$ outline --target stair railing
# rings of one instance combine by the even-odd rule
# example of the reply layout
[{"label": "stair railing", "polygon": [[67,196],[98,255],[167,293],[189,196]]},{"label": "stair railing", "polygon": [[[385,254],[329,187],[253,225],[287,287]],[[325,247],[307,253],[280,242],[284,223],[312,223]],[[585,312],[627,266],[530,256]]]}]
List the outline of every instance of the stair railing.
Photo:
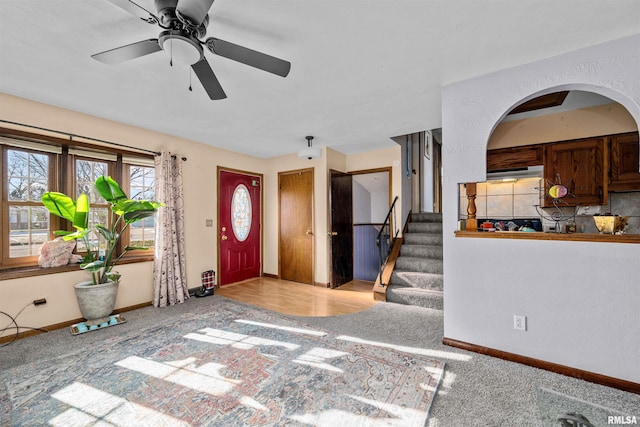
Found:
[{"label": "stair railing", "polygon": [[[382,276],[383,271],[387,263],[391,251],[399,234],[400,230],[397,226],[396,215],[396,211],[395,207],[398,197],[396,196],[393,201],[388,212],[384,222],[377,236],[376,243],[378,249],[380,266],[379,271],[379,286],[384,287]],[[394,230],[392,234],[392,226]]]}]

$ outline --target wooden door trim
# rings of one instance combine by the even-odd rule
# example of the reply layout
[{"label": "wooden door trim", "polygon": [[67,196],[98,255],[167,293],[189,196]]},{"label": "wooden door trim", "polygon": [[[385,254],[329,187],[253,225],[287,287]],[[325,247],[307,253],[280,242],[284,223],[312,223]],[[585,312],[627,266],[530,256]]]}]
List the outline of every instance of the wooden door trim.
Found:
[{"label": "wooden door trim", "polygon": [[[347,172],[351,175],[358,175],[374,173],[383,172],[387,172],[389,180],[388,187],[389,185],[388,192],[388,205],[387,210],[393,201],[393,167],[382,167],[380,168],[369,169],[363,170]],[[393,216],[390,220],[390,229],[393,230]]]},{"label": "wooden door trim", "polygon": [[389,179],[389,200],[388,202],[390,207],[393,200],[393,181],[392,183],[393,176],[393,172],[392,174],[393,168],[391,167],[383,167],[379,168],[345,172],[351,175],[358,175],[375,173],[382,172],[387,172]]},{"label": "wooden door trim", "polygon": [[216,200],[216,230],[215,234],[216,238],[217,264],[217,282],[220,283],[221,264],[220,241],[221,237],[220,232],[220,172],[228,172],[251,176],[259,177],[260,181],[260,239],[259,268],[260,276],[264,275],[263,253],[264,249],[264,181],[264,175],[260,173],[226,167],[218,165],[216,172]]},{"label": "wooden door trim", "polygon": [[281,249],[280,245],[281,237],[281,187],[281,176],[290,175],[301,173],[311,173],[311,229],[312,233],[311,258],[311,263],[312,275],[310,285],[315,285],[316,281],[316,270],[315,255],[316,251],[315,216],[315,167],[307,168],[278,172],[278,201],[277,199],[278,207],[278,270],[278,279],[282,278],[281,269]]}]

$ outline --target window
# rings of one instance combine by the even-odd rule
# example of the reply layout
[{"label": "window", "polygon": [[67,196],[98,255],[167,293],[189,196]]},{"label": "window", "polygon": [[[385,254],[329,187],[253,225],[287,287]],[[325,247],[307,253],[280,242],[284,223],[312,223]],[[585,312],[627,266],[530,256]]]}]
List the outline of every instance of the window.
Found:
[{"label": "window", "polygon": [[[127,165],[128,179],[129,186],[128,191],[129,198],[135,200],[155,200],[155,167],[138,165]],[[155,217],[149,217],[132,224],[128,229],[129,233],[128,240],[130,246],[142,246],[152,248],[155,243]]]},{"label": "window", "polygon": [[5,189],[3,196],[7,221],[6,227],[3,231],[3,237],[7,236],[5,247],[6,253],[5,257],[10,265],[14,260],[23,259],[34,260],[42,243],[49,240],[50,228],[49,214],[40,201],[42,194],[51,188],[50,175],[51,154],[41,153],[14,148],[5,150]]},{"label": "window", "polygon": [[[84,192],[88,195],[92,214],[89,222],[107,224],[111,219],[111,213],[108,205],[95,190],[94,183],[99,176],[113,176],[121,185],[130,198],[140,200],[155,200],[155,171],[152,159],[132,152],[130,157],[99,147],[68,147],[70,141],[40,141],[32,139],[22,139],[22,135],[18,138],[0,136],[0,169],[2,173],[2,192],[0,218],[0,231],[2,235],[0,250],[0,268],[36,266],[40,247],[43,243],[56,237],[52,231],[71,227],[56,216],[51,216],[41,202],[41,195],[48,191],[56,191],[77,196]],[[130,251],[127,256],[151,256],[155,240],[155,218],[148,218],[132,225],[122,238],[121,251],[126,246],[148,246],[152,251]],[[76,251],[81,253],[87,250],[79,239]],[[90,245],[98,245],[99,239],[97,235],[90,238]]]},{"label": "window", "polygon": [[[82,193],[87,195],[89,200],[91,217],[89,219],[89,226],[92,227],[96,224],[103,224],[109,227],[111,226],[109,205],[100,195],[96,190],[94,184],[97,178],[101,176],[109,176],[109,165],[106,161],[92,160],[85,158],[76,158],[75,163],[75,199]],[[89,236],[89,242],[91,250],[95,250],[98,244],[106,245],[105,239],[99,239],[99,236],[93,234]],[[83,240],[77,240],[77,252],[87,252]],[[104,247],[99,248],[101,256]]]}]

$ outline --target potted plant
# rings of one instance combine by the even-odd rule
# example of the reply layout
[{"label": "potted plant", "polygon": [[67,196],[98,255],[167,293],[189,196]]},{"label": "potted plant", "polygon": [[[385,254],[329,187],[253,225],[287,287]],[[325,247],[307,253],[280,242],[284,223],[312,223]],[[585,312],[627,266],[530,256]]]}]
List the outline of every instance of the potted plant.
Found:
[{"label": "potted plant", "polygon": [[[98,192],[111,207],[111,221],[107,224],[89,224],[90,208],[88,196],[82,192],[75,201],[65,194],[56,192],[47,192],[43,194],[41,200],[50,213],[70,221],[75,231],[57,231],[53,233],[62,236],[64,240],[82,240],[87,251],[79,267],[91,273],[91,280],[75,284],[75,291],[80,309],[89,326],[103,323],[108,320],[115,306],[120,274],[113,269],[120,259],[129,251],[137,249],[148,249],[147,247],[133,246],[126,246],[120,255],[116,254],[122,234],[131,224],[154,215],[158,208],[164,204],[155,201],[137,200],[130,200],[116,181],[110,177],[100,176],[94,184]],[[100,245],[91,242],[91,236],[104,240],[104,256],[100,250]]]}]

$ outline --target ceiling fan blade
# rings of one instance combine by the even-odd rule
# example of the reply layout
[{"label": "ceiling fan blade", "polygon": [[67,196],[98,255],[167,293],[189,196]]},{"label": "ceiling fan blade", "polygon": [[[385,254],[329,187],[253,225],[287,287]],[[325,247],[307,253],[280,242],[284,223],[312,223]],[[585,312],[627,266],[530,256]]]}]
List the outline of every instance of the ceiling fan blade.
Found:
[{"label": "ceiling fan blade", "polygon": [[283,77],[287,76],[290,70],[291,64],[287,61],[244,47],[219,39],[211,37],[205,41],[208,48],[211,52],[218,55]]},{"label": "ceiling fan blade", "polygon": [[123,46],[93,55],[91,57],[101,62],[112,65],[117,64],[162,50],[158,43],[158,39],[150,39]]},{"label": "ceiling fan blade", "polygon": [[123,9],[133,15],[138,17],[146,22],[153,24],[158,23],[158,18],[154,14],[147,10],[130,0],[108,0],[113,4]]},{"label": "ceiling fan blade", "polygon": [[217,100],[226,98],[226,95],[207,60],[204,57],[199,61],[191,66],[193,70],[200,81],[211,100]]},{"label": "ceiling fan blade", "polygon": [[197,27],[201,24],[207,15],[212,5],[214,0],[179,0],[176,10],[183,17],[188,19],[190,23]]}]

